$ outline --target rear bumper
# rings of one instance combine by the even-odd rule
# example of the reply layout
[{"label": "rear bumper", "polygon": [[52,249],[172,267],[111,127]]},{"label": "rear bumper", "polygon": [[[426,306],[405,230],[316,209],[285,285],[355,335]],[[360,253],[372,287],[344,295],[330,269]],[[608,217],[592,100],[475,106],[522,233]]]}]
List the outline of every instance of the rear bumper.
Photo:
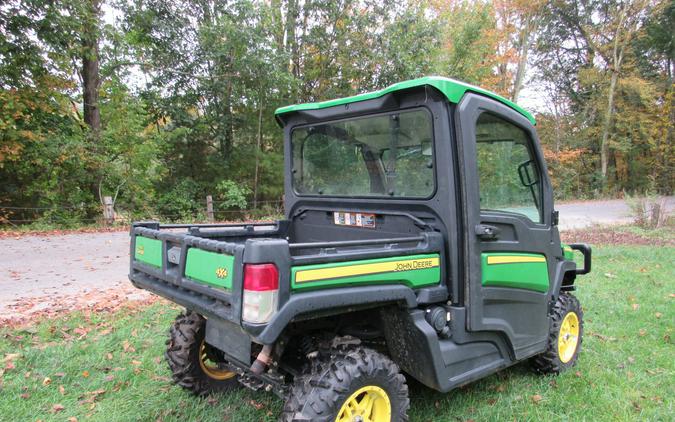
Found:
[{"label": "rear bumper", "polygon": [[[238,316],[239,314],[234,311],[230,295],[221,291],[189,281],[185,281],[179,285],[162,279],[162,278],[148,274],[151,270],[145,268],[142,272],[133,270],[129,277],[133,285],[138,288],[144,289],[201,314],[211,318],[216,318],[232,322],[239,323]],[[214,291],[207,293],[206,289]]]}]

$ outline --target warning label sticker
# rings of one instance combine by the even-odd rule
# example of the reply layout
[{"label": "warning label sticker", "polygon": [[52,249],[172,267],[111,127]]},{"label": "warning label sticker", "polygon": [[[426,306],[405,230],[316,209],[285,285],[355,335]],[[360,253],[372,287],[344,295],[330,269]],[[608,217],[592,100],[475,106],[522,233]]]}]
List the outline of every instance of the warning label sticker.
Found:
[{"label": "warning label sticker", "polygon": [[376,228],[376,218],[375,214],[362,213],[340,212],[334,212],[334,225],[341,225],[357,227],[370,228]]}]

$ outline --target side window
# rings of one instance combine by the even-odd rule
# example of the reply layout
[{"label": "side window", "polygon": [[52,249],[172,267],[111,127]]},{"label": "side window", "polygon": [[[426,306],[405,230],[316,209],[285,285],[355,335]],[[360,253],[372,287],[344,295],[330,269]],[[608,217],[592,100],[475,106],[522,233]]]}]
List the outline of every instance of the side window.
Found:
[{"label": "side window", "polygon": [[540,173],[533,151],[531,140],[526,132],[517,126],[492,114],[484,113],[477,119],[476,134],[477,163],[479,179],[480,209],[484,210],[503,211],[521,214],[536,222],[542,222]]}]

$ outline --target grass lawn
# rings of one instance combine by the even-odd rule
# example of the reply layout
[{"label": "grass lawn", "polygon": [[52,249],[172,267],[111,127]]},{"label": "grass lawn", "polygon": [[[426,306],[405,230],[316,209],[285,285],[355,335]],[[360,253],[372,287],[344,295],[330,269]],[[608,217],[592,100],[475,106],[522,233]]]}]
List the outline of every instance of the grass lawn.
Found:
[{"label": "grass lawn", "polygon": [[[576,368],[558,377],[534,375],[523,363],[448,394],[441,394],[412,383],[410,416],[412,421],[523,420],[672,420],[675,391],[675,350],[672,346],[675,298],[675,248],[646,246],[595,246],[594,273],[579,280],[577,294],[585,310],[585,335],[582,354]],[[249,421],[276,420],[282,402],[269,393],[255,393],[244,390],[229,395],[198,399],[171,385],[163,354],[167,329],[179,308],[159,302],[148,307],[96,314],[75,313],[56,320],[43,321],[24,329],[0,328],[0,420],[12,421],[49,420],[61,421],[74,420],[127,421],[132,420]]]}]

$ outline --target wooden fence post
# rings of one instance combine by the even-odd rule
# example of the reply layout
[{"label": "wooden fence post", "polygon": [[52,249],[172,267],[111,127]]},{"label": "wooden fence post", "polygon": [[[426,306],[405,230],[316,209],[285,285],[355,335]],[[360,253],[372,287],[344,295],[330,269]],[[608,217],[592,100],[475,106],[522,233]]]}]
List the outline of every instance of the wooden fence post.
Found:
[{"label": "wooden fence post", "polygon": [[107,225],[111,225],[114,221],[115,218],[114,213],[114,207],[113,200],[111,196],[104,196],[103,201],[103,213],[104,223]]},{"label": "wooden fence post", "polygon": [[207,212],[207,218],[209,222],[213,222],[214,220],[214,213],[212,196],[207,194],[206,198]]}]

